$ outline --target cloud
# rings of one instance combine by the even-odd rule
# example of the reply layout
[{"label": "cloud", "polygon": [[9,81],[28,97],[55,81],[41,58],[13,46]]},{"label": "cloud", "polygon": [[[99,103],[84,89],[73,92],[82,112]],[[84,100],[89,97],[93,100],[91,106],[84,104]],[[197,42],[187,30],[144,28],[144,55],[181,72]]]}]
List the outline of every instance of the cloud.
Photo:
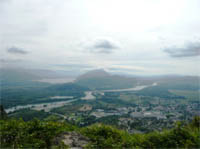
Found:
[{"label": "cloud", "polygon": [[185,46],[181,48],[175,46],[163,49],[165,50],[163,51],[167,53],[172,57],[190,57],[199,56],[200,54],[200,42],[190,42],[186,44],[185,45]]},{"label": "cloud", "polygon": [[158,35],[158,40],[163,41],[167,40],[166,39],[165,37],[159,36]]},{"label": "cloud", "polygon": [[24,63],[24,61],[20,59],[15,59],[5,58],[1,58],[0,61],[0,68],[2,68],[15,67],[19,66]]},{"label": "cloud", "polygon": [[10,47],[12,48],[8,48],[7,51],[8,53],[15,54],[22,54],[20,55],[28,54],[28,52],[20,48],[14,47]]},{"label": "cloud", "polygon": [[6,59],[2,58],[1,60],[0,58],[0,63],[15,63],[22,62],[22,60],[20,59]]},{"label": "cloud", "polygon": [[54,66],[68,69],[70,68],[71,69],[82,69],[87,68],[91,68],[93,67],[87,64],[57,64]]},{"label": "cloud", "polygon": [[10,0],[0,0],[0,3],[5,3],[10,2]]},{"label": "cloud", "polygon": [[100,39],[91,40],[93,41],[89,41],[83,46],[91,52],[94,53],[102,53],[109,54],[113,52],[114,50],[119,49],[120,49],[120,45],[115,41],[111,40],[113,39],[103,38],[98,38]]},{"label": "cloud", "polygon": [[117,70],[132,71],[143,72],[147,69],[146,68],[139,66],[126,65],[116,64],[117,65],[113,65],[109,66],[109,69],[112,70]]}]

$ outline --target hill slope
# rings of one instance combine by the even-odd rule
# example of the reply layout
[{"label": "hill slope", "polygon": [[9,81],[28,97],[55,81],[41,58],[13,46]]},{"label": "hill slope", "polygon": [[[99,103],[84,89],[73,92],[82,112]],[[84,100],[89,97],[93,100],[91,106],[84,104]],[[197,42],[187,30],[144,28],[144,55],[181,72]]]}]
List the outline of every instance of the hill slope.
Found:
[{"label": "hill slope", "polygon": [[[12,119],[4,120],[0,120],[0,137],[4,139],[0,139],[0,144],[2,148],[55,148],[82,147],[91,148],[109,148],[113,149],[118,148],[200,148],[200,127],[199,129],[200,121],[200,117],[195,117],[191,123],[185,125],[184,123],[178,123],[174,128],[160,132],[154,132],[146,134],[129,134],[122,130],[117,129],[111,126],[101,124],[97,124],[87,127],[82,128],[78,128],[72,125],[68,124],[64,122],[40,121],[36,119],[31,121],[25,122],[22,120],[16,120]],[[77,142],[81,142],[81,141],[85,143],[81,144]]]},{"label": "hill slope", "polygon": [[81,86],[85,86],[91,89],[117,89],[133,87],[136,85],[137,81],[135,78],[123,77],[125,76],[112,75],[107,72],[103,70],[92,70],[94,71],[90,71],[80,76],[76,79],[75,83],[81,85]]}]

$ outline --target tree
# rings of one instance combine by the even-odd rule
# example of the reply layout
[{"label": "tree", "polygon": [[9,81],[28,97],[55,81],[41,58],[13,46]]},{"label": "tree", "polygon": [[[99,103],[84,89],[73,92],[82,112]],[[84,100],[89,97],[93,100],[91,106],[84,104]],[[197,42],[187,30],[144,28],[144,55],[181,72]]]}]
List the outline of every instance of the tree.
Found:
[{"label": "tree", "polygon": [[6,119],[7,118],[7,114],[4,109],[3,105],[0,105],[0,119]]}]

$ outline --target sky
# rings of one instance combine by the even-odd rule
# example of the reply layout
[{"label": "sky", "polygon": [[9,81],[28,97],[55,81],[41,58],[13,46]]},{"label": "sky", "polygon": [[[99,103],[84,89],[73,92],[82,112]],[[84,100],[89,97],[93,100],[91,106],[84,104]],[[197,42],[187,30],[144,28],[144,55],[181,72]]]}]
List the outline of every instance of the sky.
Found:
[{"label": "sky", "polygon": [[90,70],[102,68],[110,72],[134,75],[155,75],[170,74],[193,75],[200,75],[199,67],[200,63],[200,0],[56,0],[0,0],[0,59],[1,67],[15,67],[36,68],[53,70],[68,71],[76,73],[82,73]]}]

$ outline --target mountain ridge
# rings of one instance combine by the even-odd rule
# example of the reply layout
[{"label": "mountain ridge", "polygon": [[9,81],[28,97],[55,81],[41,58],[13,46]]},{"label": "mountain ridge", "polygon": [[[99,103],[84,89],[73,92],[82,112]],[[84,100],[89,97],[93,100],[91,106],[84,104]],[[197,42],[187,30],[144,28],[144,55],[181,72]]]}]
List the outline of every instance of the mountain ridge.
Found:
[{"label": "mountain ridge", "polygon": [[77,77],[76,81],[77,79],[77,81],[83,79],[94,78],[103,77],[107,77],[111,75],[103,69],[94,69],[96,70],[92,70],[85,73]]}]

